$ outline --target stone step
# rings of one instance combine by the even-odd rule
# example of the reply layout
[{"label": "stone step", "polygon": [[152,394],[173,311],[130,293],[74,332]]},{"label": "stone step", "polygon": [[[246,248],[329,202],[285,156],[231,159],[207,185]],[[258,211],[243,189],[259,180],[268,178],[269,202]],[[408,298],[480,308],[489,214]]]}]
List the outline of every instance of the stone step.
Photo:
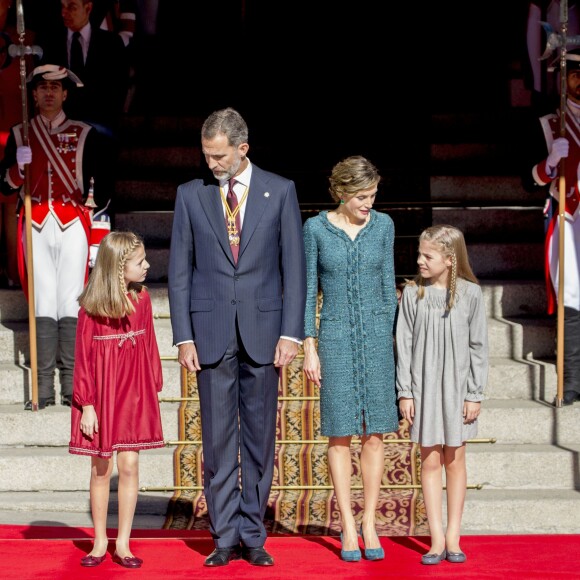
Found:
[{"label": "stone step", "polygon": [[[72,527],[81,527],[92,528],[93,524],[91,516],[89,494],[85,491],[26,491],[24,492],[0,492],[0,523],[16,525],[20,525],[32,522],[36,525],[68,525]],[[144,492],[140,490],[138,497],[132,529],[162,529],[173,492]],[[117,491],[110,491],[107,528],[118,528],[118,496]],[[113,477],[117,478],[115,471]]]},{"label": "stone step", "polygon": [[[12,447],[2,449],[0,456],[0,491],[88,491],[90,480],[90,457],[69,454],[67,447],[30,447],[22,448]],[[160,448],[140,452],[139,479],[141,487],[161,487],[172,486],[174,481],[173,448]],[[111,489],[116,489],[117,477],[112,477],[111,482]]]},{"label": "stone step", "polygon": [[504,357],[520,359],[530,356],[537,358],[547,358],[553,356],[555,343],[555,330],[553,321],[548,318],[508,318],[498,319],[488,318],[489,357]]},{"label": "stone step", "polygon": [[116,218],[115,228],[119,230],[130,230],[142,236],[144,240],[146,252],[148,255],[151,247],[156,247],[164,245],[168,247],[170,242],[173,220],[173,211],[157,211],[153,212],[143,211],[134,211],[130,212],[117,214]]},{"label": "stone step", "polygon": [[182,115],[176,116],[160,115],[150,116],[135,114],[123,116],[121,120],[123,145],[128,146],[135,143],[140,144],[148,143],[153,144],[165,143],[172,144],[177,142],[184,143],[190,143],[199,139],[203,118],[198,116],[188,116]]},{"label": "stone step", "polygon": [[[146,145],[138,145],[122,148],[119,155],[120,179],[126,179],[126,174],[137,173],[144,169],[145,174],[157,172],[161,169],[165,172],[177,170],[182,175],[189,174],[194,175],[201,165],[201,150],[199,145],[177,145],[164,146]],[[182,182],[178,181],[175,186]]]},{"label": "stone step", "polygon": [[[0,366],[0,405],[15,405],[22,411],[24,403],[31,398],[31,389],[30,370],[28,366],[24,366],[20,367],[16,365],[3,362]],[[163,384],[163,388],[159,396],[163,398],[175,398],[181,396],[181,368],[176,359],[174,360],[162,360]],[[42,411],[50,412],[60,407],[59,403],[60,399],[60,384],[57,370],[55,374],[55,392],[57,405]]]},{"label": "stone step", "polygon": [[[28,304],[25,299],[23,292],[19,289],[0,289],[0,322],[17,321],[28,321]],[[167,285],[147,281],[146,285],[150,294],[152,302],[153,313],[155,317],[163,317],[169,315],[169,308],[167,296]]]},{"label": "stone step", "polygon": [[[70,408],[59,405],[49,407],[37,412],[24,411],[22,405],[0,405],[0,418],[3,427],[2,446],[28,447],[32,448],[69,446],[71,425],[70,418]],[[178,403],[162,402],[160,404],[164,441],[176,441],[178,437]],[[167,396],[162,390],[160,397]]]},{"label": "stone step", "polygon": [[[573,490],[552,490],[548,493],[543,490],[491,490],[483,489],[468,489],[462,521],[462,535],[580,534],[580,526],[577,515],[580,508],[580,498],[578,492]],[[70,527],[92,528],[88,491],[46,492],[38,491],[24,492],[0,492],[0,523],[15,525],[66,525]],[[146,492],[140,489],[133,524],[133,529],[162,529],[169,504],[174,492]],[[107,528],[118,527],[118,497],[116,491],[112,491],[110,496]],[[443,518],[446,523],[446,497],[443,493]]]},{"label": "stone step", "polygon": [[[578,516],[580,512],[580,495],[577,490],[541,489],[497,490],[485,488],[478,490],[468,490],[465,503],[461,529],[462,535],[488,534],[580,534],[580,522]],[[443,514],[445,519],[446,510],[444,507]],[[468,480],[470,475],[468,470]]]},{"label": "stone step", "polygon": [[[496,318],[518,316],[535,316],[544,315],[546,311],[545,285],[542,278],[505,280],[485,279],[480,280],[488,316]],[[0,322],[13,321],[28,321],[28,305],[21,290],[14,290],[0,289]],[[152,282],[148,280],[146,284],[151,297],[154,316],[159,317],[167,317],[170,312],[169,307],[167,283]],[[123,218],[130,224],[142,223],[145,235],[156,235],[152,226],[149,212],[137,213],[133,217],[128,214]],[[168,213],[164,212],[155,217],[156,220],[168,222]]]},{"label": "stone step", "polygon": [[[543,241],[524,243],[484,243],[468,241],[469,258],[474,272],[479,279],[541,279],[543,272],[544,246]],[[167,280],[169,253],[169,248],[147,249],[148,260],[151,264],[149,276],[151,281],[162,282]],[[398,277],[412,277],[417,273],[413,263],[412,270],[405,272],[397,272]]]},{"label": "stone step", "polygon": [[[158,179],[147,179],[142,174],[140,179],[118,179],[115,186],[116,194],[115,205],[116,209],[115,218],[115,229],[124,229],[119,220],[125,213],[148,211],[153,214],[166,211],[173,211],[176,197],[177,185],[191,179],[191,175],[184,175],[181,180],[169,183]],[[170,235],[170,228],[166,235]]]},{"label": "stone step", "polygon": [[30,378],[29,377],[29,368],[24,366],[20,366],[14,362],[10,363],[0,363],[0,405],[5,404],[18,404],[22,410],[24,402],[30,398],[29,391]]},{"label": "stone step", "polygon": [[542,207],[545,199],[545,192],[540,188],[533,193],[529,193],[522,189],[521,177],[514,175],[492,175],[488,174],[480,175],[432,175],[430,179],[430,188],[431,200],[436,206],[451,202],[463,205],[475,205],[476,201],[484,202],[484,205],[500,204],[505,205],[538,206]]},{"label": "stone step", "polygon": [[514,400],[525,401],[533,400],[552,405],[556,396],[557,382],[556,364],[554,359],[537,359],[531,358],[519,360],[503,357],[490,357],[488,383],[486,389],[486,397],[495,400],[504,400],[514,402]]},{"label": "stone step", "polygon": [[474,443],[469,445],[466,455],[468,479],[468,484],[483,484],[486,489],[529,489],[560,490],[575,489],[578,472],[576,457],[580,449],[580,443],[569,444],[564,447],[544,444],[478,444]]},{"label": "stone step", "polygon": [[580,440],[580,405],[575,405],[557,408],[552,405],[537,401],[529,400],[509,400],[487,399],[482,403],[482,410],[479,420],[479,429],[478,438],[493,438],[497,440],[496,444],[523,445],[549,445],[566,446],[578,444]]},{"label": "stone step", "polygon": [[[494,439],[500,444],[516,444],[571,445],[580,440],[580,404],[556,409],[552,404],[533,400],[486,399],[483,404],[478,437],[485,439]],[[2,446],[67,446],[70,436],[70,408],[58,405],[47,408],[40,412],[32,413],[23,410],[22,405],[0,405],[0,420],[3,427]],[[163,390],[160,394],[164,435],[165,441],[176,441],[178,437],[178,416],[179,410],[177,401],[162,401],[170,397]],[[514,423],[518,425],[517,431],[513,427]]]},{"label": "stone step", "polygon": [[544,274],[543,266],[544,260],[544,243],[539,233],[537,242],[526,242],[522,243],[514,242],[508,244],[504,243],[482,242],[466,240],[471,266],[476,276],[481,279],[541,279]]},{"label": "stone step", "polygon": [[[563,447],[537,444],[506,444],[470,443],[467,453],[468,485],[483,485],[486,489],[543,490],[572,490],[576,488],[577,470],[576,458],[580,449],[580,444],[567,445]],[[0,457],[0,491],[47,491],[88,490],[90,469],[88,458],[69,454],[67,447],[10,447],[2,449]],[[146,487],[161,487],[174,485],[173,448],[161,448],[140,453],[140,485]]]},{"label": "stone step", "polygon": [[[29,341],[30,331],[28,321],[9,321],[0,324],[0,363],[7,363],[11,362],[21,364],[25,362],[29,362]],[[173,338],[171,324],[169,318],[154,318],[154,326],[158,344],[159,351],[161,356],[177,356],[177,348],[173,346]]]},{"label": "stone step", "polygon": [[513,177],[515,170],[513,151],[514,143],[503,143],[463,142],[461,143],[432,143],[430,147],[430,170],[432,175],[507,175]]},{"label": "stone step", "polygon": [[524,207],[519,206],[489,207],[474,206],[468,207],[448,207],[440,206],[432,208],[432,225],[451,224],[459,228],[463,232],[469,247],[477,240],[509,243],[526,241],[536,243],[543,238],[544,226],[544,219],[542,206]]},{"label": "stone step", "polygon": [[[477,241],[512,243],[516,237],[518,242],[536,243],[541,240],[543,235],[544,219],[541,206],[518,207],[451,207],[440,206],[432,208],[432,224],[453,224],[462,230],[470,247]],[[133,230],[144,238],[147,251],[152,248],[169,247],[173,221],[174,192],[164,200],[158,201],[165,204],[165,210],[159,209],[152,211],[129,211],[116,213],[115,228],[119,230]],[[384,209],[397,223],[399,210],[393,209]],[[409,213],[408,209],[402,211],[407,222]],[[402,229],[397,226],[398,238],[402,236]],[[417,231],[416,226],[413,231]]]},{"label": "stone step", "polygon": [[488,317],[498,318],[516,316],[535,316],[546,315],[546,297],[545,284],[542,278],[523,280],[500,280],[486,279],[480,280],[483,295],[485,300],[486,310]]},{"label": "stone step", "polygon": [[512,107],[504,110],[472,111],[462,112],[440,112],[431,115],[431,142],[436,143],[494,143],[500,140],[505,141],[505,128],[506,124],[512,127],[517,126],[522,127],[527,126],[530,121],[530,112],[523,108]]}]

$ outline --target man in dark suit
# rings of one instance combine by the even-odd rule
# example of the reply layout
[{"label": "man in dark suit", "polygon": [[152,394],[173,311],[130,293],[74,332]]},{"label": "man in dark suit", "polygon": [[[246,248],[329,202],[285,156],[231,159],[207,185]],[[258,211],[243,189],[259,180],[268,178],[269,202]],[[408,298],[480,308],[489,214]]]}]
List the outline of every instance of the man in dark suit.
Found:
[{"label": "man in dark suit", "polygon": [[196,372],[200,400],[204,465],[204,489],[210,520],[210,528],[216,548],[205,561],[205,566],[221,566],[241,557],[257,566],[270,566],[275,562],[264,548],[266,532],[263,522],[273,477],[279,370],[295,358],[304,333],[305,288],[305,261],[301,219],[294,182],[253,165],[248,158],[248,127],[238,111],[228,108],[212,113],[204,123],[201,133],[202,150],[209,168],[220,185],[207,185],[199,179],[180,185],[177,190],[169,263],[169,298],[174,342],[178,347],[178,360],[189,372]]}]

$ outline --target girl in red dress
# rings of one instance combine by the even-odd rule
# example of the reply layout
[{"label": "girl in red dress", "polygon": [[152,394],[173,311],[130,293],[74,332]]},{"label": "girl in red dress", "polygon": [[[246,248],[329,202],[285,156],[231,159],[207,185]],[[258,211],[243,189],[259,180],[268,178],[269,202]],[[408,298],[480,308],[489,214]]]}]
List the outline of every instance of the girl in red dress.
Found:
[{"label": "girl in red dress", "polygon": [[132,232],[112,232],[104,237],[100,245],[95,266],[79,299],[80,307],[76,339],[73,399],[69,453],[91,456],[90,500],[95,536],[92,551],[81,560],[81,566],[95,567],[105,560],[108,543],[106,528],[111,475],[113,468],[113,453],[117,451],[119,522],[113,561],[127,568],[140,568],[143,561],[132,554],[129,543],[139,486],[138,468],[139,450],[164,447],[158,395],[162,387],[162,368],[153,323],[151,299],[143,283],[149,268],[142,239]]}]

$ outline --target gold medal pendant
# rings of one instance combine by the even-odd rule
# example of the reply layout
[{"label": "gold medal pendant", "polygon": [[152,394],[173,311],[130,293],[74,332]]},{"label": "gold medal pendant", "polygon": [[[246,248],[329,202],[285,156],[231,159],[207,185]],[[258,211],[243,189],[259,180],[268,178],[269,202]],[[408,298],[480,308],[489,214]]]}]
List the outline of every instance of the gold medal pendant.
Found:
[{"label": "gold medal pendant", "polygon": [[240,210],[241,207],[245,201],[248,191],[248,187],[246,187],[245,191],[238,205],[232,213],[222,188],[220,186],[220,192],[227,215],[227,229],[228,239],[230,246],[239,246],[240,242],[240,233],[236,225],[236,216]]},{"label": "gold medal pendant", "polygon": [[239,233],[236,228],[235,219],[228,218],[228,225],[227,229],[228,233],[228,237],[230,245],[235,245],[235,246],[239,245],[240,241]]}]

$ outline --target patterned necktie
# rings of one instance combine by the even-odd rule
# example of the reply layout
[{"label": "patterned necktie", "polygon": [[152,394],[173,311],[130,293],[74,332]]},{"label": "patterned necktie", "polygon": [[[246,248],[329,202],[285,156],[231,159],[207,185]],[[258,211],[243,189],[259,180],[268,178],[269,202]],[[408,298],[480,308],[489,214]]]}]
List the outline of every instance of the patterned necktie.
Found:
[{"label": "patterned necktie", "polygon": [[[234,244],[230,238],[230,245],[235,264],[237,263],[239,251],[239,239],[241,232],[241,223],[239,210],[235,215],[235,226],[237,234],[237,239]],[[233,177],[228,181],[229,187],[227,198],[227,202],[231,212],[234,213],[238,207],[238,201],[233,189],[235,184],[237,182]]]},{"label": "patterned necktie", "polygon": [[73,35],[71,46],[70,69],[82,79],[84,71],[84,60],[82,48],[80,40],[80,32],[76,30]]}]

